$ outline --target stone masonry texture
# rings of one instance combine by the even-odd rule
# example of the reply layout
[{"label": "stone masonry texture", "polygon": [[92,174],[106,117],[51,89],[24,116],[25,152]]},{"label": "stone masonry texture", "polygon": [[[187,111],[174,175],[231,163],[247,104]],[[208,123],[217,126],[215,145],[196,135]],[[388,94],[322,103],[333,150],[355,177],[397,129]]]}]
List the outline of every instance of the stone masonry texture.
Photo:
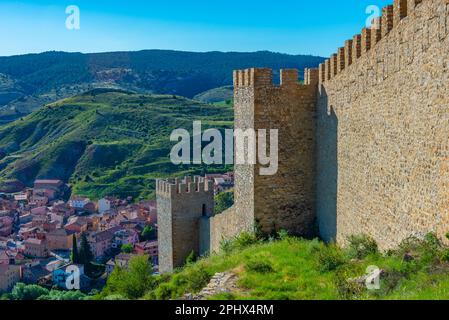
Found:
[{"label": "stone masonry texture", "polygon": [[202,217],[197,206],[205,203],[213,208],[211,195],[197,195],[185,198],[167,197],[167,186],[158,188],[158,215],[162,269],[169,269],[179,264],[192,248],[202,252],[219,250],[221,241],[231,239],[244,231],[252,231],[256,225],[267,233],[284,229],[295,235],[308,237],[316,236],[345,245],[349,235],[366,234],[374,238],[382,249],[391,249],[410,236],[422,237],[429,232],[435,232],[442,240],[449,231],[449,0],[395,0],[393,5],[386,7],[372,29],[365,29],[346,42],[317,69],[305,69],[304,84],[299,83],[297,70],[281,70],[281,85],[274,85],[271,69],[247,69],[234,72],[235,129],[279,129],[279,171],[273,176],[260,176],[259,165],[235,165],[235,205],[220,215]]},{"label": "stone masonry texture", "polygon": [[394,27],[383,35],[379,42],[370,44],[371,48],[337,75],[320,83],[317,111],[317,214],[321,236],[327,240],[335,239],[343,245],[350,234],[367,234],[373,237],[384,250],[393,247],[409,236],[421,236],[429,232],[436,232],[442,239],[449,230],[449,174],[448,170],[449,148],[449,2],[445,0],[395,1],[392,14],[391,9],[384,10],[383,21],[389,26],[394,21]]},{"label": "stone masonry texture", "polygon": [[159,264],[159,271],[162,273],[169,272],[185,263],[187,256],[193,251],[196,255],[200,255],[200,229],[201,219],[212,216],[214,206],[212,182],[199,177],[187,177],[183,180],[174,179],[170,181],[164,180],[157,180],[156,185],[158,220]]}]

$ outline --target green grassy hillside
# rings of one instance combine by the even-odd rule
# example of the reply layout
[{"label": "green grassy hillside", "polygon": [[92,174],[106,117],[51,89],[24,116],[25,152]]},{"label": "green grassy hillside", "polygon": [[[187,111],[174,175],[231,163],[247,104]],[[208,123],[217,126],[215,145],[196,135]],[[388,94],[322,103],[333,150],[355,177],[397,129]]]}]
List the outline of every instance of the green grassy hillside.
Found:
[{"label": "green grassy hillside", "polygon": [[[180,299],[187,293],[197,293],[208,284],[211,277],[217,273],[231,272],[237,276],[236,287],[229,292],[212,295],[207,299],[232,299],[329,300],[352,299],[356,300],[387,299],[446,299],[449,295],[449,248],[442,245],[431,233],[423,239],[410,238],[404,241],[397,249],[386,252],[378,252],[375,242],[364,236],[351,237],[348,248],[342,249],[332,244],[325,244],[318,240],[304,240],[280,234],[278,239],[260,240],[249,234],[244,234],[237,239],[224,244],[222,252],[192,263],[170,275],[158,276],[148,279],[146,287],[141,287],[139,293],[127,290],[126,279],[136,277],[132,269],[126,273],[118,269],[98,298],[104,299],[111,295],[116,298],[169,299]],[[382,271],[379,288],[375,290],[368,290],[363,278],[369,266],[376,266]]]},{"label": "green grassy hillside", "polygon": [[[0,148],[4,153],[4,157],[0,162],[0,182],[9,179],[17,179],[30,186],[35,178],[58,178],[71,183],[74,193],[97,198],[106,195],[128,196],[149,198],[153,196],[155,178],[169,176],[203,172],[207,168],[200,166],[173,166],[168,158],[172,144],[169,140],[170,133],[176,128],[184,128],[190,131],[194,120],[202,120],[204,127],[211,126],[219,128],[232,127],[233,121],[232,106],[217,106],[205,104],[177,96],[169,95],[146,95],[111,89],[96,89],[83,94],[48,105],[37,111],[10,124],[0,127]],[[209,167],[209,171],[230,169],[221,167]]]},{"label": "green grassy hillside", "polygon": [[223,86],[225,87],[214,88],[199,94],[194,97],[195,100],[207,103],[215,103],[224,101],[228,101],[233,99],[233,86]]}]

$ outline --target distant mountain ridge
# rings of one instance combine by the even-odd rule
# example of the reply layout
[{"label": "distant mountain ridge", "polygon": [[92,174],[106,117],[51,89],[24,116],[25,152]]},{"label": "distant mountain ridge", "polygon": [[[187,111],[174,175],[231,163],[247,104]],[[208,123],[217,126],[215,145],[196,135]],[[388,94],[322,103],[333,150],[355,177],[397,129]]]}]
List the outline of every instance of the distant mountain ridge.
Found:
[{"label": "distant mountain ridge", "polygon": [[276,74],[280,68],[296,68],[301,69],[318,66],[325,58],[306,55],[292,55],[262,51],[250,53],[226,52],[207,52],[203,53],[165,50],[143,50],[145,51],[98,53],[87,54],[79,53],[53,52],[6,57],[0,57],[0,122],[8,122],[28,114],[46,104],[75,95],[97,87],[130,90],[140,93],[174,94],[191,98],[210,89],[232,85],[232,70],[253,67],[268,67],[273,69]]}]

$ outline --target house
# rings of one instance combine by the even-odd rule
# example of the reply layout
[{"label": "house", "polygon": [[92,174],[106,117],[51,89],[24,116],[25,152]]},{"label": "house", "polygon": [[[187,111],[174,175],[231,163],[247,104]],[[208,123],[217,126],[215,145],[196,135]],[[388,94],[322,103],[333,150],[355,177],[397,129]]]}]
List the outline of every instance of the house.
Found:
[{"label": "house", "polygon": [[36,207],[31,209],[31,213],[33,216],[36,215],[46,215],[48,211],[47,207],[45,206],[39,206],[41,207]]},{"label": "house", "polygon": [[75,197],[68,201],[68,205],[78,211],[84,210],[85,205],[92,201],[88,198],[82,197]]},{"label": "house", "polygon": [[11,261],[10,262],[10,258],[6,251],[7,250],[0,250],[0,265],[9,265]]},{"label": "house", "polygon": [[49,201],[54,200],[58,197],[59,192],[56,191],[51,189],[34,189],[33,192],[33,196],[45,197],[49,199]]},{"label": "house", "polygon": [[20,266],[10,265],[0,265],[0,293],[3,292],[8,292],[13,288],[16,283],[20,281],[21,277],[21,268]]},{"label": "house", "polygon": [[39,180],[35,180],[33,189],[50,189],[54,190],[59,191],[64,187],[64,183],[62,180],[52,179],[37,179]]},{"label": "house", "polygon": [[109,260],[106,264],[106,271],[109,275],[117,265],[119,268],[127,269],[129,265],[130,260],[137,255],[131,254],[121,253],[114,258]]},{"label": "house", "polygon": [[42,227],[44,231],[48,233],[49,232],[56,230],[59,224],[57,221],[48,221],[44,223]]},{"label": "house", "polygon": [[47,205],[49,201],[48,197],[44,196],[33,195],[31,198],[30,205],[39,206],[45,206]]},{"label": "house", "polygon": [[2,216],[4,217],[0,217],[0,236],[4,236],[5,237],[11,235],[13,231],[13,227],[14,219],[9,216]]},{"label": "house", "polygon": [[123,245],[129,244],[133,245],[135,244],[139,241],[139,237],[138,233],[134,230],[130,229],[124,229],[117,231],[114,235],[114,237],[112,247],[115,248],[119,248]]},{"label": "house", "polygon": [[207,174],[206,177],[209,180],[213,181],[214,190],[214,194],[216,195],[222,192],[224,192],[233,188],[234,186],[234,174],[232,173],[228,173],[224,174]]},{"label": "house", "polygon": [[82,233],[87,231],[88,229],[88,219],[85,217],[76,217],[74,218],[69,220],[69,221],[65,226],[64,228],[67,230],[73,231],[77,233]]},{"label": "house", "polygon": [[98,201],[98,212],[101,214],[103,214],[108,211],[111,210],[112,205],[112,201],[107,198],[103,198]]},{"label": "house", "polygon": [[38,227],[34,227],[22,226],[20,230],[19,231],[19,236],[24,240],[28,239],[29,238],[36,238],[37,233],[39,230],[39,228]]},{"label": "house", "polygon": [[49,254],[45,240],[33,238],[30,238],[24,241],[24,248],[25,246],[24,253],[25,255],[36,258],[45,258],[49,256]]},{"label": "house", "polygon": [[78,236],[78,234],[74,231],[61,228],[62,229],[57,229],[49,232],[46,234],[47,246],[48,250],[70,250],[72,249],[73,241],[73,235]]},{"label": "house", "polygon": [[44,227],[42,226],[50,220],[46,214],[42,215],[40,214],[38,215],[32,215],[32,226],[37,227]]},{"label": "house", "polygon": [[113,240],[116,232],[120,230],[120,227],[114,227],[107,230],[98,232],[93,232],[88,235],[88,240],[91,247],[92,252],[95,258],[97,259],[106,255],[108,251],[112,248]]},{"label": "house", "polygon": [[64,192],[64,186],[65,188],[64,182],[60,180],[42,179],[41,180],[37,180],[34,182],[33,195],[34,196],[39,196],[48,198],[49,200],[53,200],[57,198],[63,194]]},{"label": "house", "polygon": [[89,288],[91,281],[85,274],[83,265],[69,263],[61,266],[52,272],[52,283],[61,289],[68,290],[72,288],[67,288],[67,281],[68,277],[74,275],[71,270],[75,269],[79,271],[79,280],[80,290]]},{"label": "house", "polygon": [[50,210],[51,210],[52,213],[62,216],[64,218],[68,218],[74,215],[75,213],[75,209],[70,207],[67,203],[60,201],[61,202],[54,203]]},{"label": "house", "polygon": [[15,201],[19,201],[20,203],[20,201],[27,202],[29,198],[29,194],[27,193],[19,193],[14,195],[14,199]]},{"label": "house", "polygon": [[0,250],[0,265],[13,265],[22,263],[25,259],[25,257],[16,249],[9,249],[5,250]]},{"label": "house", "polygon": [[41,261],[39,260],[33,260],[33,261],[25,263],[23,266],[23,272],[22,277],[23,277],[22,281],[27,284],[34,284],[38,283],[40,279],[49,275],[51,273],[45,268],[45,263],[41,263]]},{"label": "house", "polygon": [[134,252],[138,255],[149,255],[154,266],[158,264],[158,241],[156,240],[154,241],[148,241],[137,243],[135,244],[134,248]]}]

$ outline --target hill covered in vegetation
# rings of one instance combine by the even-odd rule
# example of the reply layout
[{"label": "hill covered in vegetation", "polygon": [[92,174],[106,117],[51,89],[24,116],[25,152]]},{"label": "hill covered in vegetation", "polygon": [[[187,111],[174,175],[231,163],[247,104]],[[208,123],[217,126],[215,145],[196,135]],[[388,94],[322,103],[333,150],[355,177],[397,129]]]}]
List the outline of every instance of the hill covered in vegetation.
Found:
[{"label": "hill covered in vegetation", "polygon": [[[251,234],[243,234],[237,239],[223,243],[222,252],[188,264],[171,275],[151,276],[140,271],[152,269],[146,265],[145,259],[137,258],[128,270],[116,268],[108,280],[107,287],[95,298],[100,299],[210,299],[243,300],[247,299],[308,300],[422,299],[427,300],[447,299],[449,292],[449,248],[441,244],[433,234],[428,234],[424,239],[408,238],[397,249],[379,253],[376,243],[367,236],[354,236],[349,239],[349,246],[343,249],[333,244],[326,244],[318,240],[307,240],[291,237],[281,232],[277,238],[261,239]],[[368,272],[377,266],[380,276],[379,286],[367,287],[366,282]],[[216,288],[224,274],[228,275],[229,286]]]},{"label": "hill covered in vegetation", "polygon": [[241,53],[231,52],[227,53],[215,52],[198,53],[162,50],[148,50],[135,52],[118,52],[90,54],[54,52],[7,57],[0,57],[0,122],[8,122],[27,114],[46,104],[81,93],[94,88],[106,87],[130,90],[142,93],[175,94],[191,98],[200,93],[214,88],[232,85],[232,70],[253,67],[270,67],[277,71],[281,68],[297,68],[301,70],[310,67],[317,67],[324,59],[319,57],[299,55],[291,55],[268,52]]},{"label": "hill covered in vegetation", "polygon": [[0,146],[2,158],[0,162],[0,182],[12,179],[16,179],[30,187],[36,178],[58,178],[70,183],[75,194],[89,196],[95,199],[107,195],[124,197],[128,196],[150,198],[154,196],[154,178],[187,174],[199,174],[205,171],[224,171],[230,168],[195,166],[175,166],[170,161],[169,154],[174,143],[169,141],[170,133],[178,127],[191,131],[193,120],[202,120],[204,129],[208,127],[223,128],[233,128],[233,115],[232,106],[205,104],[174,95],[148,95],[113,89],[96,89],[80,95],[50,104],[29,115],[7,125],[0,127]]},{"label": "hill covered in vegetation", "polygon": [[195,100],[207,103],[214,103],[232,100],[233,98],[233,86],[223,86],[225,87],[221,87],[208,90],[195,96],[194,99]]}]

